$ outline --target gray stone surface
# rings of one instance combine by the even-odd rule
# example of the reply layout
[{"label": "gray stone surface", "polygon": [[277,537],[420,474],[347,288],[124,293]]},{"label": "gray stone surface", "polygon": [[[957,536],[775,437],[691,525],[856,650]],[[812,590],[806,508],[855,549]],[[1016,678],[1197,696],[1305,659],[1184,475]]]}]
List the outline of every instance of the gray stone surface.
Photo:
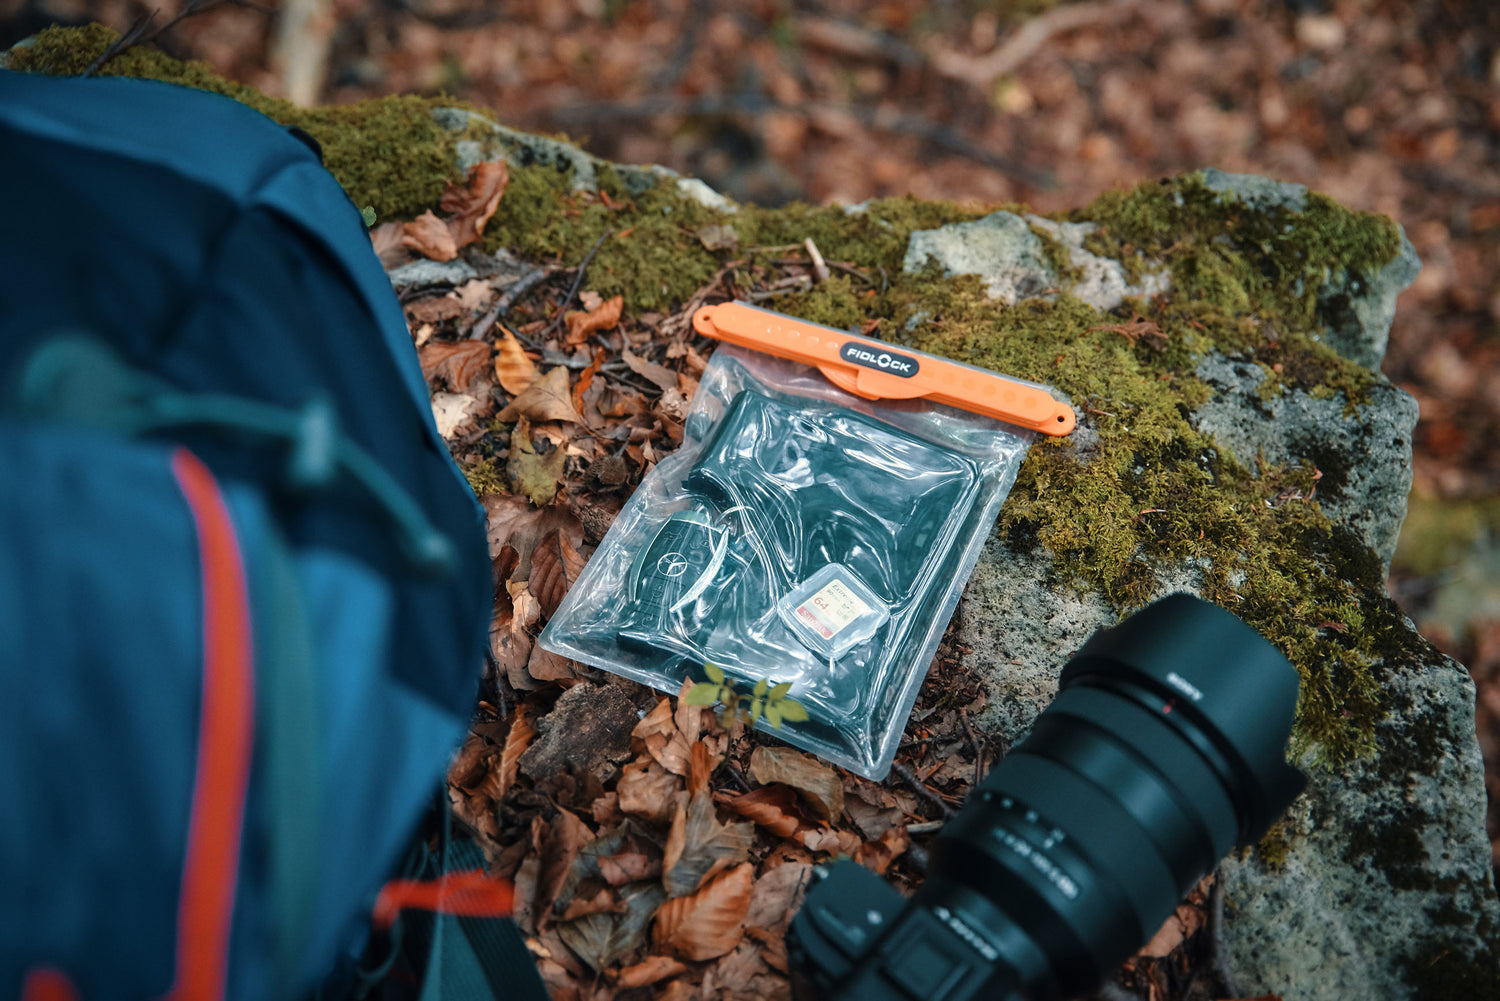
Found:
[{"label": "gray stone surface", "polygon": [[[1030,214],[1023,216],[1001,210],[978,220],[912,233],[903,265],[905,272],[917,272],[933,260],[949,275],[975,274],[985,281],[988,294],[1008,304],[1061,288],[1101,311],[1111,310],[1129,296],[1148,298],[1169,288],[1169,277],[1163,272],[1149,274],[1140,285],[1131,285],[1120,262],[1095,255],[1084,248],[1084,239],[1098,227],[1091,223],[1060,223]],[[1060,276],[1050,263],[1041,233],[1066,250],[1076,275]]]},{"label": "gray stone surface", "polygon": [[[1390,663],[1376,665],[1391,712],[1379,726],[1377,755],[1340,769],[1303,760],[1311,783],[1287,815],[1287,857],[1280,871],[1268,871],[1253,851],[1228,859],[1221,868],[1225,899],[1224,958],[1234,996],[1276,995],[1288,1001],[1332,1001],[1353,998],[1441,998],[1462,996],[1419,985],[1437,956],[1456,957],[1461,965],[1495,947],[1492,925],[1499,920],[1484,822],[1486,796],[1474,728],[1472,685],[1464,668],[1419,641],[1409,622]],[[1210,354],[1196,371],[1216,392],[1190,419],[1253,470],[1258,456],[1270,463],[1309,462],[1324,472],[1315,496],[1329,520],[1357,534],[1388,565],[1405,511],[1416,406],[1408,395],[1378,379],[1368,403],[1348,412],[1343,397],[1321,399],[1296,390],[1265,401],[1257,393],[1265,374],[1259,367]],[[1054,695],[1059,668],[1092,632],[1117,620],[1118,611],[1058,580],[1044,547],[1024,554],[994,537],[987,543],[956,614],[958,643],[965,651],[965,665],[986,680],[990,700],[977,723],[1008,746],[1020,740]],[[914,235],[907,254],[907,269],[919,268],[932,256],[951,273],[979,274],[1007,303],[1039,293],[1055,281],[1032,221],[1006,212],[975,222]],[[1346,292],[1347,336],[1328,340],[1348,357],[1373,367],[1383,351],[1395,293],[1415,276],[1408,243],[1377,280],[1352,282],[1335,275],[1326,288]],[[1257,207],[1302,208],[1306,190],[1264,179],[1207,172],[1209,184]],[[1190,564],[1159,570],[1156,594],[1200,591],[1202,571]],[[1077,255],[1083,237],[1060,227],[1047,232]],[[1087,419],[1075,434],[1082,462],[1092,450]]]},{"label": "gray stone surface", "polygon": [[1405,514],[1412,479],[1411,436],[1419,415],[1415,399],[1382,379],[1370,391],[1370,402],[1348,416],[1345,397],[1318,398],[1299,390],[1288,390],[1271,399],[1260,400],[1257,391],[1265,376],[1261,367],[1212,354],[1201,361],[1195,373],[1218,392],[1194,413],[1195,426],[1210,433],[1241,462],[1254,471],[1258,458],[1273,466],[1289,463],[1309,464],[1324,474],[1312,493],[1330,520],[1352,529],[1378,554],[1387,572]]}]

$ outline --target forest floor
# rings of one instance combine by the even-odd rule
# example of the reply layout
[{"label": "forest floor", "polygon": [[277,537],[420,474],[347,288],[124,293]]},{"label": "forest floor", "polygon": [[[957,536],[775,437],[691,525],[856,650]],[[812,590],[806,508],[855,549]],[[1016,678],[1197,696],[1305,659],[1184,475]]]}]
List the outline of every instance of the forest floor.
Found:
[{"label": "forest floor", "polygon": [[[1419,402],[1411,510],[1391,575],[1391,589],[1428,638],[1470,668],[1478,688],[1478,728],[1491,789],[1491,831],[1500,858],[1500,527],[1500,180],[1500,6],[1485,0],[1121,0],[1055,5],[1048,1],[772,0],[735,4],[698,0],[535,0],[503,4],[474,0],[329,0],[305,29],[283,41],[275,17],[251,5],[229,4],[182,22],[156,40],[169,54],[207,60],[219,73],[272,93],[332,104],[392,93],[447,93],[495,110],[501,121],[524,130],[567,134],[596,155],[620,161],[661,163],[751,203],[850,202],[900,193],[978,203],[1025,202],[1041,213],[1079,207],[1106,190],[1208,165],[1306,184],[1352,207],[1387,213],[1403,225],[1425,267],[1401,299],[1382,370]],[[136,0],[0,0],[0,48],[49,23],[101,21],[123,31],[147,8]],[[710,727],[682,711],[643,736],[657,771],[701,787],[701,765],[672,757]],[[855,783],[845,785],[869,818],[861,850],[875,852],[895,810],[911,817],[924,804]],[[1133,984],[1145,996],[1190,996],[1186,984],[1160,976]],[[789,804],[745,803],[744,810],[785,810],[784,823],[797,827]]]}]

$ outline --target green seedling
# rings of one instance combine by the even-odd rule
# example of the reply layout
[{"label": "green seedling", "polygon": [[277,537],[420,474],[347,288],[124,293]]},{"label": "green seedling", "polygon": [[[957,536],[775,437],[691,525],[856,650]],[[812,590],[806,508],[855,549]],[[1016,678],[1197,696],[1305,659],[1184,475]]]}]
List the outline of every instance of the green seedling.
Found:
[{"label": "green seedling", "polygon": [[711,663],[704,663],[704,671],[711,683],[696,683],[682,698],[687,705],[708,706],[718,705],[716,716],[721,727],[728,727],[736,718],[750,726],[764,717],[775,729],[780,729],[783,721],[798,722],[809,719],[806,707],[788,695],[792,682],[785,682],[772,686],[767,679],[759,679],[748,696],[736,691],[734,682],[726,678],[721,668]]}]

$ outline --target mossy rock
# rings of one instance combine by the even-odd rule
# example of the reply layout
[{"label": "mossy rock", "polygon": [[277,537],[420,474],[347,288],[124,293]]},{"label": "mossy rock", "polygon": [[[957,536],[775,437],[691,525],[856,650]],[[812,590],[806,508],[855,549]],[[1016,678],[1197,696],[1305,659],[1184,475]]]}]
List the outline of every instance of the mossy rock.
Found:
[{"label": "mossy rock", "polygon": [[[1411,403],[1376,371],[1397,292],[1416,274],[1411,246],[1391,219],[1352,211],[1296,186],[1205,171],[1113,193],[1060,218],[1040,219],[1019,206],[981,208],[894,198],[852,207],[738,207],[665,169],[610,166],[555,138],[525,136],[453,101],[397,97],[344,108],[301,110],[150,51],[134,50],[108,63],[104,73],[148,76],[223,93],[313,135],[353,201],[384,219],[419,215],[474,157],[505,156],[511,181],[486,235],[486,249],[533,262],[577,263],[602,237],[587,286],[637,312],[677,313],[743,249],[815,241],[825,257],[879,279],[866,288],[837,277],[768,305],[838,328],[877,322],[884,338],[1056,387],[1080,415],[1073,435],[1034,444],[957,613],[965,666],[986,681],[990,707],[981,723],[1009,744],[1020,738],[1055,690],[1059,667],[1090,633],[1169,590],[1192,590],[1235,611],[1285,652],[1303,677],[1293,749],[1311,784],[1271,836],[1225,865],[1227,961],[1238,992],[1299,998],[1500,996],[1492,937],[1497,910],[1483,823],[1485,798],[1467,673],[1420,638],[1385,591],[1384,574],[1409,487]],[[79,73],[113,38],[105,28],[45,31],[9,57],[16,70]],[[1006,232],[1011,294],[996,299],[992,273],[932,249],[956,242],[933,232],[955,223]],[[700,232],[727,225],[738,239],[738,250],[711,250]]]}]

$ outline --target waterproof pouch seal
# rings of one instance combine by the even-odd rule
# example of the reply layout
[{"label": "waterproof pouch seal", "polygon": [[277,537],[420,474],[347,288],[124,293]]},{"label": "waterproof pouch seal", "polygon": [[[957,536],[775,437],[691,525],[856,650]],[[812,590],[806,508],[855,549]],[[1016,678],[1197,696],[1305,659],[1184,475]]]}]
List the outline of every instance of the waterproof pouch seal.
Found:
[{"label": "waterproof pouch seal", "polygon": [[767,731],[868,778],[886,775],[927,667],[1034,433],[991,417],[920,399],[866,401],[830,383],[818,368],[725,344],[716,350],[703,374],[685,423],[683,445],[653,468],[626,504],[539,639],[545,649],[676,694],[687,680],[705,681],[704,665],[711,662],[746,693],[761,679],[773,687],[786,683],[809,717]]}]

